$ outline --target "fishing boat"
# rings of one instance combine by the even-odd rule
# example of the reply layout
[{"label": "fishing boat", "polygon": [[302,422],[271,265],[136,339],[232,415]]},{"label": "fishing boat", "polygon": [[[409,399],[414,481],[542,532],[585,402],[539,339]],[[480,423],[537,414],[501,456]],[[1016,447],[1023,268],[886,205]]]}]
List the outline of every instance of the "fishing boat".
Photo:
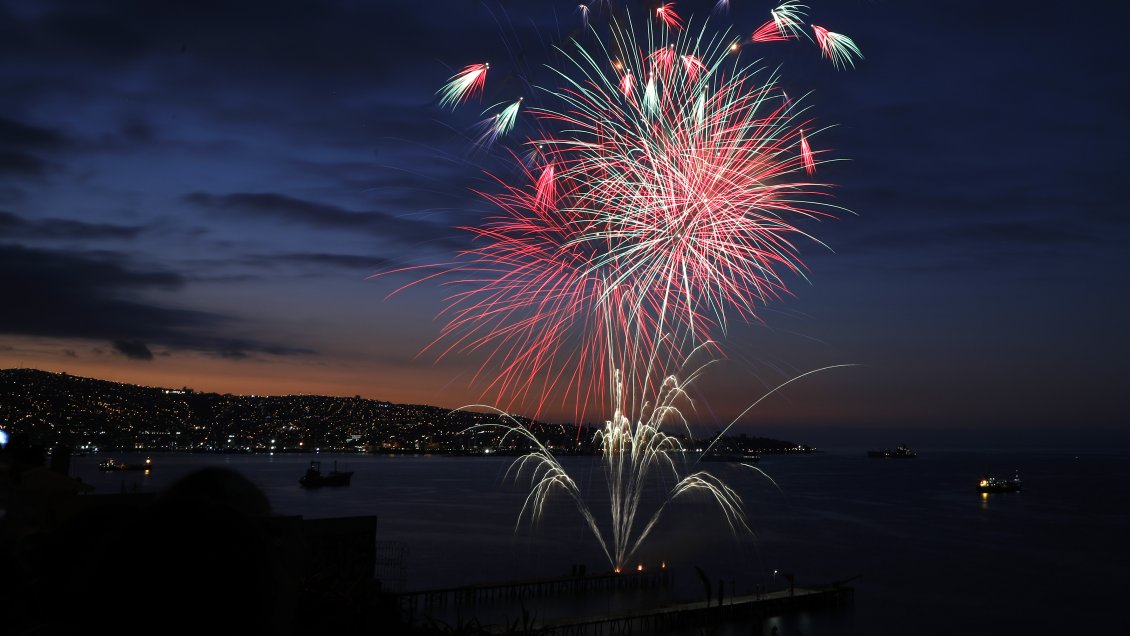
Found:
[{"label": "fishing boat", "polygon": [[147,471],[153,468],[152,459],[147,457],[143,463],[130,463],[120,462],[109,457],[98,465],[99,470],[104,471]]},{"label": "fishing boat", "polygon": [[917,454],[904,444],[892,449],[887,449],[873,450],[866,452],[869,458],[915,458]]},{"label": "fishing boat", "polygon": [[1017,474],[1012,478],[1001,478],[990,476],[983,476],[979,482],[978,487],[978,492],[985,493],[1016,492],[1021,490],[1022,483]]},{"label": "fishing boat", "polygon": [[321,461],[311,461],[305,475],[298,480],[301,486],[307,488],[315,488],[331,486],[349,486],[354,471],[338,471],[335,460],[333,470],[323,474],[321,470]]}]

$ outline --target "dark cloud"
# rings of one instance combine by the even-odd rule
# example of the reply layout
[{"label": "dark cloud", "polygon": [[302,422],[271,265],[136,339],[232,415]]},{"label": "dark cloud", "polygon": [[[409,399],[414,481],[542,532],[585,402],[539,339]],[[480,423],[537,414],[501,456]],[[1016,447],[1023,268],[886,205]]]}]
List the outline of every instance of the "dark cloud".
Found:
[{"label": "dark cloud", "polygon": [[133,117],[124,123],[121,127],[120,136],[129,142],[140,144],[144,144],[154,142],[157,138],[157,132],[153,125],[137,117]]},{"label": "dark cloud", "polygon": [[[286,168],[307,176],[316,176],[329,185],[319,191],[333,196],[351,192],[356,208],[383,210],[399,218],[412,219],[442,228],[465,223],[469,213],[478,216],[496,208],[476,192],[497,190],[497,182],[485,172],[504,178],[516,172],[514,164],[500,161],[489,168],[475,164],[462,157],[453,157],[404,146],[398,141],[387,141],[384,153],[373,152],[374,161],[320,162],[293,160]],[[520,181],[524,175],[513,175],[513,179]]]},{"label": "dark cloud", "polygon": [[112,344],[115,351],[128,358],[138,360],[152,360],[154,356],[152,352],[146,344],[138,340],[115,340]]},{"label": "dark cloud", "polygon": [[9,174],[24,176],[38,176],[47,172],[48,167],[46,162],[33,155],[19,152],[0,152],[0,175]]},{"label": "dark cloud", "polygon": [[[403,64],[404,47],[425,37],[433,53],[458,50],[460,37],[470,28],[490,27],[495,16],[484,10],[462,12],[460,21],[442,20],[443,9],[429,14],[397,3],[315,2],[254,0],[240,3],[174,1],[155,3],[138,0],[90,0],[86,2],[45,2],[35,15],[10,16],[0,31],[5,43],[0,52],[36,54],[51,62],[106,66],[129,64],[153,57],[201,62],[233,75],[252,71],[285,74],[292,78],[363,73],[368,76],[386,76],[391,72],[411,73]],[[396,25],[396,29],[385,29],[375,38],[374,30],[384,25]]]},{"label": "dark cloud", "polygon": [[27,239],[109,239],[117,238],[128,239],[136,237],[144,229],[139,226],[129,226],[104,223],[90,223],[67,219],[54,219],[28,220],[9,212],[0,210],[0,235],[10,239],[20,238]]},{"label": "dark cloud", "polygon": [[1043,223],[1037,222],[1002,222],[970,224],[953,228],[948,233],[953,240],[964,241],[981,241],[999,245],[1014,243],[1030,245],[1061,246],[1101,242],[1104,238],[1077,227],[1064,227],[1060,224],[1051,222]]},{"label": "dark cloud", "polygon": [[237,338],[209,339],[209,347],[201,347],[206,354],[228,359],[248,359],[259,353],[279,356],[309,355],[315,352],[307,348],[294,346],[273,344],[255,340]]},{"label": "dark cloud", "polygon": [[28,194],[23,189],[9,185],[0,185],[0,204],[12,204],[19,203],[25,200]]},{"label": "dark cloud", "polygon": [[306,201],[281,194],[271,193],[240,193],[224,195],[219,195],[197,192],[183,196],[186,202],[202,207],[226,211],[291,220],[312,225],[324,225],[330,227],[344,227],[354,229],[372,224],[373,219],[363,214],[349,212],[335,206]]},{"label": "dark cloud", "polygon": [[0,280],[0,297],[14,300],[0,316],[0,329],[10,333],[115,339],[141,335],[152,336],[163,330],[181,327],[200,327],[215,324],[216,316],[159,307],[132,299],[139,291],[155,288],[174,289],[183,286],[183,279],[175,273],[161,270],[145,271],[129,268],[121,258],[32,249],[13,245],[2,245],[0,249],[0,269],[6,273]]},{"label": "dark cloud", "polygon": [[219,335],[232,323],[227,317],[211,313],[164,306],[144,300],[144,292],[154,289],[176,289],[184,286],[184,277],[168,270],[144,270],[132,265],[124,255],[109,253],[76,253],[34,249],[10,244],[0,246],[0,298],[9,299],[0,315],[0,333],[67,338],[78,338],[111,341],[120,353],[138,352],[139,348],[121,347],[119,343],[152,342],[172,348],[214,352],[257,352],[281,355],[308,353],[305,349]]},{"label": "dark cloud", "polygon": [[[3,271],[19,274],[5,277],[4,282],[8,291],[20,293],[4,297],[20,298],[22,293],[30,293],[41,287],[49,287],[51,293],[81,295],[88,289],[121,290],[159,287],[166,289],[174,289],[182,286],[184,282],[180,275],[166,270],[145,271],[129,267],[125,256],[112,253],[78,253],[35,249],[4,243],[0,248],[0,261],[3,265]],[[26,282],[8,280],[18,278]]]},{"label": "dark cloud", "polygon": [[380,257],[345,254],[321,253],[287,253],[264,257],[265,260],[277,262],[319,266],[333,268],[355,270],[374,271],[387,268],[394,265],[394,261]]},{"label": "dark cloud", "polygon": [[[223,281],[227,284],[275,279],[278,275],[275,270],[298,271],[300,276],[322,278],[326,270],[343,270],[352,271],[363,277],[371,276],[373,272],[389,270],[405,267],[410,262],[377,256],[357,254],[337,254],[326,252],[286,252],[288,253],[252,254],[236,259],[212,260],[192,260],[192,280]],[[260,273],[243,273],[234,276],[231,272],[235,264]],[[222,272],[215,276],[202,275],[201,271],[213,271]],[[265,276],[263,270],[273,270]]]},{"label": "dark cloud", "polygon": [[184,195],[183,200],[198,207],[228,214],[235,213],[251,218],[286,221],[327,230],[361,231],[380,237],[412,245],[426,243],[446,245],[463,245],[462,241],[453,237],[454,233],[451,229],[428,222],[399,217],[381,212],[355,212],[333,205],[313,202],[277,193],[237,193],[222,195],[196,192]]},{"label": "dark cloud", "polygon": [[56,130],[22,123],[18,121],[0,116],[0,146],[15,148],[31,149],[54,148],[63,145],[64,136]]},{"label": "dark cloud", "polygon": [[52,169],[52,165],[39,155],[45,151],[52,151],[64,145],[64,136],[56,130],[27,124],[0,115],[0,176],[11,175],[18,177],[32,177],[44,175]]},{"label": "dark cloud", "polygon": [[221,259],[193,259],[184,263],[188,279],[194,282],[233,284],[256,283],[267,281],[276,281],[282,276],[324,279],[329,271],[334,278],[338,276],[337,271],[345,271],[362,278],[412,267],[413,272],[419,275],[443,270],[443,266],[426,267],[406,256],[402,258],[375,255],[347,254],[324,252],[287,252],[257,254]]},{"label": "dark cloud", "polygon": [[[125,0],[47,1],[30,10],[0,12],[0,56],[6,63],[0,74],[11,113],[38,113],[44,103],[79,104],[66,119],[89,136],[97,136],[94,150],[121,150],[124,144],[198,142],[201,130],[238,137],[285,134],[294,148],[326,147],[368,149],[387,148],[389,138],[411,139],[414,143],[451,144],[452,132],[436,122],[481,119],[475,107],[456,113],[439,111],[436,91],[449,76],[467,63],[467,38],[476,39],[475,57],[514,61],[498,69],[482,100],[482,106],[529,91],[528,67],[542,68],[522,60],[526,49],[549,51],[562,17],[551,11],[515,7],[515,17],[496,3],[478,3],[455,9],[460,19],[451,20],[452,6],[426,12],[405,3],[316,2],[252,0],[240,3]],[[138,119],[147,120],[148,130],[132,124]],[[192,120],[191,132],[179,127]]]},{"label": "dark cloud", "polygon": [[1117,236],[1100,234],[1083,226],[1070,227],[1053,221],[1024,221],[974,222],[964,224],[924,225],[913,227],[902,227],[869,233],[850,241],[853,248],[913,251],[922,248],[936,248],[950,252],[976,252],[991,248],[998,255],[1007,252],[1009,248],[1039,248],[1047,250],[1073,251],[1080,246],[1093,245],[1116,245],[1121,241]]}]

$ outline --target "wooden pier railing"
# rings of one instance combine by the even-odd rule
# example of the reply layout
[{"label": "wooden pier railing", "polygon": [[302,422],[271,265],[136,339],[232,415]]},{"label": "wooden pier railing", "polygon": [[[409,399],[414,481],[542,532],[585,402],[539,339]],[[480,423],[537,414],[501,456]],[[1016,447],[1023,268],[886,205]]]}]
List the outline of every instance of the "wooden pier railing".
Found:
[{"label": "wooden pier railing", "polygon": [[734,621],[752,620],[802,611],[839,608],[850,606],[854,599],[854,590],[850,587],[827,587],[829,588],[781,590],[763,594],[734,597],[720,604],[704,601],[673,605],[613,615],[569,619],[536,626],[536,633],[542,636],[599,636],[615,634],[657,634]]},{"label": "wooden pier railing", "polygon": [[[680,603],[613,614],[577,617],[540,623],[534,626],[536,633],[543,636],[601,636],[615,634],[657,634],[692,627],[735,621],[753,620],[802,611],[843,608],[854,602],[854,588],[840,584],[825,587],[803,588],[793,587],[757,594],[731,596],[720,603],[715,600]],[[396,595],[404,619],[409,625],[437,610],[469,607],[482,603],[491,603],[622,589],[659,587],[670,585],[670,573],[667,569],[649,572],[610,573],[485,584],[403,593]],[[508,633],[505,626],[499,626],[498,633]]]},{"label": "wooden pier railing", "polygon": [[579,575],[494,583],[486,583],[447,588],[400,593],[396,595],[399,606],[408,621],[412,622],[420,610],[453,607],[464,607],[484,603],[605,591],[616,589],[651,588],[666,586],[670,583],[670,576],[666,568],[652,571],[619,573],[610,572],[588,575]]}]

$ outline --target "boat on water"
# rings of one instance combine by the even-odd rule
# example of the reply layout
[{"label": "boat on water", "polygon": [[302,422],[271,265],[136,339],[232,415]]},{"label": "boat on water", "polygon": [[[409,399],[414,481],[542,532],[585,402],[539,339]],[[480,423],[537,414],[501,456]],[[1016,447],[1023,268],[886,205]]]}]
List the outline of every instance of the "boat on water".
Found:
[{"label": "boat on water", "polygon": [[873,450],[866,452],[869,458],[915,458],[917,454],[904,444],[892,449],[887,449]]},{"label": "boat on water", "polygon": [[980,493],[1019,492],[1022,484],[1018,474],[1011,478],[1000,478],[992,476],[983,476],[979,482],[978,487]]},{"label": "boat on water", "polygon": [[144,462],[131,464],[131,463],[120,462],[112,458],[108,458],[98,465],[99,470],[104,471],[147,471],[153,468],[152,458],[147,457]]},{"label": "boat on water", "polygon": [[338,471],[335,460],[333,469],[327,473],[322,473],[320,460],[311,461],[305,475],[298,480],[301,486],[307,488],[315,488],[331,486],[349,486],[353,475],[353,471]]}]

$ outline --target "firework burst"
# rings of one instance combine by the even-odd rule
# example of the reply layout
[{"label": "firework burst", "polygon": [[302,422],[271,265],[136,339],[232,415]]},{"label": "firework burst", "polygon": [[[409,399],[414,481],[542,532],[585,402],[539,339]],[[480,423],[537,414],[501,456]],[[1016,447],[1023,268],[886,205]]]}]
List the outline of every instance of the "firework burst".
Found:
[{"label": "firework burst", "polygon": [[[786,277],[805,277],[799,244],[818,241],[799,227],[801,223],[835,216],[840,209],[827,201],[827,185],[810,180],[816,166],[809,140],[813,122],[799,100],[789,100],[777,85],[777,76],[741,59],[732,34],[701,27],[693,32],[669,2],[655,11],[658,29],[646,20],[646,37],[638,37],[630,18],[612,20],[607,39],[576,40],[557,49],[563,61],[522,107],[536,133],[526,140],[524,156],[512,151],[517,178],[494,177],[493,186],[478,193],[498,211],[481,224],[462,227],[475,239],[455,269],[440,336],[430,346],[444,356],[456,351],[479,351],[487,358],[477,375],[503,414],[523,404],[536,419],[551,399],[574,409],[578,423],[592,407],[604,411],[605,426],[598,436],[611,503],[609,529],[606,533],[561,464],[522,425],[501,423],[507,435],[525,435],[536,449],[513,464],[514,473],[529,476],[531,489],[522,513],[537,519],[552,491],[569,493],[613,565],[622,566],[650,533],[670,501],[690,492],[708,493],[733,529],[747,528],[740,497],[709,473],[680,471],[681,445],[664,427],[689,425],[678,404],[706,364],[684,373],[691,354],[721,357],[719,345],[733,318],[755,323],[763,306],[789,295]],[[482,90],[487,65],[467,66],[442,89],[441,106],[455,105]],[[797,37],[805,5],[787,1],[771,11],[777,40]],[[837,67],[849,62],[854,43],[814,26],[819,46]],[[643,490],[658,473],[674,484],[656,510],[642,512]],[[513,130],[520,100],[494,116],[491,141]]]},{"label": "firework burst", "polygon": [[[489,384],[499,403],[512,407],[526,399],[571,393],[577,407],[605,402],[607,365],[604,359],[608,324],[656,347],[684,351],[723,336],[733,313],[744,321],[758,321],[759,307],[789,294],[783,274],[804,277],[797,239],[811,239],[795,222],[833,216],[824,185],[808,179],[813,162],[803,127],[811,124],[799,102],[785,99],[773,75],[732,60],[722,35],[709,40],[706,29],[691,36],[636,42],[630,30],[619,31],[614,50],[638,52],[626,57],[580,46],[564,51],[566,66],[556,71],[560,86],[540,88],[543,101],[560,105],[529,107],[541,132],[529,142],[539,149],[535,165],[524,169],[518,180],[497,180],[500,191],[480,193],[502,212],[482,225],[464,228],[478,238],[465,257],[459,291],[451,296],[441,340],[453,348],[489,351],[502,370]],[[608,323],[599,316],[611,305],[623,324]],[[634,77],[647,78],[637,100]]]}]

